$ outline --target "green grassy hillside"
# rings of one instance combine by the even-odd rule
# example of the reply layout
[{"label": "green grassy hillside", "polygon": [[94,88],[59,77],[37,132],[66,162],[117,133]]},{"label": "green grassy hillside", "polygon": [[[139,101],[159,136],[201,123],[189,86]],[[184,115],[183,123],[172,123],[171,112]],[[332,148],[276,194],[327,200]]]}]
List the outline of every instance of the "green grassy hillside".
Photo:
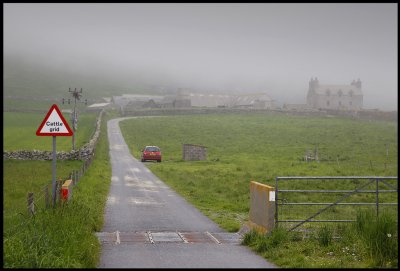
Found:
[{"label": "green grassy hillside", "polygon": [[102,97],[110,97],[114,95],[155,92],[149,84],[142,81],[139,74],[132,72],[126,80],[121,75],[121,71],[110,70],[107,66],[101,67],[95,66],[95,62],[92,63],[93,66],[86,69],[66,66],[61,63],[58,65],[45,65],[41,60],[33,60],[21,55],[13,55],[9,56],[5,56],[3,79],[4,77],[3,94],[6,98],[10,96],[17,97],[46,98],[52,98],[56,99],[67,98],[71,96],[68,92],[68,88],[83,88],[84,98],[91,99],[98,99]]},{"label": "green grassy hillside", "polygon": [[[3,112],[3,123],[4,127],[3,136],[3,150],[11,151],[22,150],[43,150],[52,151],[52,136],[36,136],[36,132],[47,113],[33,113],[11,112]],[[84,113],[78,116],[78,128],[75,135],[76,148],[79,148],[88,142],[93,134],[95,129],[97,113]],[[57,139],[57,151],[68,151],[72,150],[72,136],[59,136]],[[72,129],[70,118],[70,113],[63,113],[63,115]],[[50,110],[49,106],[46,110]],[[63,110],[61,106],[59,110]]]}]

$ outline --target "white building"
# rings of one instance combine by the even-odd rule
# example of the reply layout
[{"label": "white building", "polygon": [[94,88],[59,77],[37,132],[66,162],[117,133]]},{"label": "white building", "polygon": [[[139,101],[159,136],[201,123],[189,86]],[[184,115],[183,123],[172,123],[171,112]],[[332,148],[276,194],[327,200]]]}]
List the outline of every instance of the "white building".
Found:
[{"label": "white building", "polygon": [[311,79],[309,83],[309,88],[307,96],[307,105],[312,108],[317,109],[345,110],[354,110],[356,111],[362,109],[363,105],[363,95],[361,89],[361,82],[359,78],[358,81],[353,80],[353,82],[349,85],[320,85],[317,78]]}]

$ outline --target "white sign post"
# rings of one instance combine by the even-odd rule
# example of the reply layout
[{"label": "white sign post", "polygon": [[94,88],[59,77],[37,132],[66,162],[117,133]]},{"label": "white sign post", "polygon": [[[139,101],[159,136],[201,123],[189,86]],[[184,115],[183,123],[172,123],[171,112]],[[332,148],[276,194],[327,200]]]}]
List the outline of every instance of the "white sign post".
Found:
[{"label": "white sign post", "polygon": [[36,132],[37,136],[53,136],[53,142],[52,165],[52,194],[53,208],[56,204],[56,145],[56,136],[72,136],[73,133],[64,117],[59,109],[56,104],[53,104],[49,111]]}]

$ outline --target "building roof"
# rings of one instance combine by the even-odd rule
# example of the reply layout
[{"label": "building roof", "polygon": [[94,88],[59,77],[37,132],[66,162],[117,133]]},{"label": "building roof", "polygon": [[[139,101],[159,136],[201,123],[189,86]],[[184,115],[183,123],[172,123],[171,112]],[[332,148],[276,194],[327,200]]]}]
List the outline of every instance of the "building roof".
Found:
[{"label": "building roof", "polygon": [[209,107],[228,106],[230,107],[235,106],[252,105],[258,101],[263,101],[272,102],[272,100],[267,94],[263,93],[257,94],[234,95],[202,94],[190,94],[189,97],[191,101],[192,106],[204,106]]},{"label": "building roof", "polygon": [[87,107],[92,107],[90,108],[95,107],[103,107],[109,105],[109,103],[97,103],[93,104]]},{"label": "building roof", "polygon": [[163,100],[164,96],[154,95],[150,95],[132,94],[123,94],[122,97],[129,100],[140,101],[147,101],[151,99],[155,101]]},{"label": "building roof", "polygon": [[351,91],[353,92],[353,95],[362,95],[362,93],[361,89],[356,87],[357,86],[349,85],[319,85],[314,88],[315,93],[318,94],[322,95],[326,95],[329,89],[330,95],[338,95],[338,94],[341,89],[343,95],[349,96]]},{"label": "building roof", "polygon": [[176,100],[177,96],[175,95],[168,95],[164,96],[162,100],[161,99],[159,103],[162,104],[167,104],[171,103]]},{"label": "building roof", "polygon": [[133,102],[146,102],[152,99],[153,100],[156,102],[158,102],[162,100],[163,98],[163,96],[150,95],[146,95],[128,94],[124,94],[121,96],[113,96],[113,99],[114,103],[122,106],[126,106],[128,103]]},{"label": "building roof", "polygon": [[228,105],[230,100],[230,96],[226,95],[222,95],[204,94],[190,94],[188,98],[191,100],[191,105],[194,106],[215,107],[222,106],[226,106]]},{"label": "building roof", "polygon": [[256,102],[259,101],[272,102],[272,100],[268,95],[264,93],[259,93],[261,94],[256,94],[240,95],[232,97],[231,104],[229,105],[234,106],[252,105]]}]

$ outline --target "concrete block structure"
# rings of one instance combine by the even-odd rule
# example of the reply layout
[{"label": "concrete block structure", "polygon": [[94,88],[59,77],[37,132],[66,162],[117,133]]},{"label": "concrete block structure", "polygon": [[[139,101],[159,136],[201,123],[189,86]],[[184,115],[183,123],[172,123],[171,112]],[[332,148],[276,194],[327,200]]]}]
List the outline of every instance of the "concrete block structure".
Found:
[{"label": "concrete block structure", "polygon": [[186,161],[206,160],[207,153],[206,150],[207,147],[199,145],[187,144],[183,144],[183,160]]},{"label": "concrete block structure", "polygon": [[272,231],[275,225],[275,188],[267,185],[252,181],[251,180],[250,187],[250,209],[249,220],[247,224],[247,228],[253,229],[261,233],[266,233]]}]

